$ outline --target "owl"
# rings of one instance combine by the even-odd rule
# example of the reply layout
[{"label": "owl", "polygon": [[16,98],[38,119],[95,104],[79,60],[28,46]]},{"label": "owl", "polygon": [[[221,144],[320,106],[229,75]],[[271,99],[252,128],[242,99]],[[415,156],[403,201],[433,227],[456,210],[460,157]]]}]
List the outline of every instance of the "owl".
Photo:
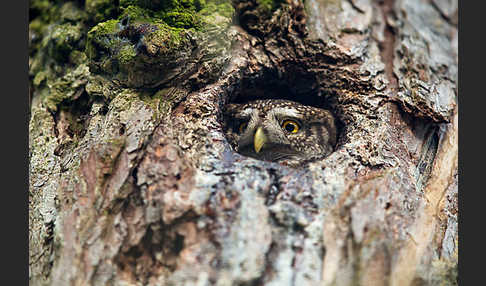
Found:
[{"label": "owl", "polygon": [[291,166],[297,166],[309,161],[327,156],[332,152],[336,143],[337,133],[335,119],[330,111],[315,107],[303,105],[294,101],[275,99],[257,100],[242,104],[226,104],[226,135],[229,142],[238,153],[247,156],[262,160],[276,162]]}]

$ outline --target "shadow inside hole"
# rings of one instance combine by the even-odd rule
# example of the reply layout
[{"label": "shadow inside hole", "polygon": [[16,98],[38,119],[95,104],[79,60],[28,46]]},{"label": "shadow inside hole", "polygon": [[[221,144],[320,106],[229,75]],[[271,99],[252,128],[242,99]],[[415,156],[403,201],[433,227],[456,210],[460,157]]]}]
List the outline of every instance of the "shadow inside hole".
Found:
[{"label": "shadow inside hole", "polygon": [[259,75],[242,79],[234,88],[234,91],[229,98],[228,103],[244,103],[256,100],[265,99],[282,99],[291,100],[306,105],[332,110],[332,99],[323,92],[318,83],[314,75],[309,73],[303,73],[299,71],[293,71],[280,76],[276,71],[266,70]]}]

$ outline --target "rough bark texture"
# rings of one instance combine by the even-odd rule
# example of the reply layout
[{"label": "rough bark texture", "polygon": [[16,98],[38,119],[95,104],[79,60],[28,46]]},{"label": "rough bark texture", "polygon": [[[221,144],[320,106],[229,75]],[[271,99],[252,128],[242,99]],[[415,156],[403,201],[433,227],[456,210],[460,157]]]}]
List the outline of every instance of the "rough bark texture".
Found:
[{"label": "rough bark texture", "polygon": [[[29,265],[30,285],[448,285],[457,285],[457,192],[457,0],[333,0],[169,1],[119,0],[54,1],[32,0],[30,10],[29,47],[31,114],[30,122]],[[229,102],[271,97],[286,98],[330,108],[340,121],[338,148],[328,157],[297,169],[244,157],[232,151],[223,133],[224,105]]]}]

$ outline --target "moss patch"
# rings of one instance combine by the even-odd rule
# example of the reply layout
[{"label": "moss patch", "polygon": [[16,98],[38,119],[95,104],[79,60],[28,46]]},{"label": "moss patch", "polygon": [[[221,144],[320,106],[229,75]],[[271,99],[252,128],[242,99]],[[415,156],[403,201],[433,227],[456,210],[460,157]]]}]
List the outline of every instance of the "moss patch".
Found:
[{"label": "moss patch", "polygon": [[155,23],[156,21],[153,17],[153,13],[151,10],[145,9],[139,6],[131,5],[121,9],[122,12],[118,19],[123,19],[126,21],[134,22]]},{"label": "moss patch", "polygon": [[118,11],[118,9],[111,0],[85,0],[85,9],[94,22],[99,22],[115,17]]},{"label": "moss patch", "polygon": [[137,54],[133,46],[131,45],[126,45],[122,47],[119,52],[118,57],[120,64],[125,65],[130,64],[131,61],[135,58]]},{"label": "moss patch", "polygon": [[148,23],[164,23],[171,27],[176,28],[203,30],[205,26],[210,21],[205,21],[206,17],[216,13],[223,17],[231,18],[234,12],[233,8],[230,1],[181,0],[163,1],[132,1],[120,1],[121,13],[120,19],[128,17],[132,21],[138,21]]},{"label": "moss patch", "polygon": [[259,6],[259,10],[264,11],[262,12],[270,14],[274,11],[279,8],[282,4],[286,2],[287,1],[281,0],[257,0],[257,2]]},{"label": "moss patch", "polygon": [[117,18],[100,23],[93,27],[88,33],[85,53],[90,61],[90,68],[93,73],[107,74],[128,86],[135,87],[145,86],[170,73],[170,69],[175,68],[179,64],[183,65],[183,59],[190,56],[197,42],[208,37],[205,33],[209,30],[214,34],[218,31],[223,31],[230,23],[234,10],[229,1],[178,0],[166,1],[154,1],[133,0],[129,1],[120,1],[119,10],[120,14]]},{"label": "moss patch", "polygon": [[[226,18],[227,21],[218,21],[228,24],[234,10],[229,1],[182,0],[162,1],[155,1],[131,0],[129,1],[120,1],[120,15],[117,19],[113,19],[99,24],[92,28],[88,34],[88,41],[86,52],[89,58],[95,58],[94,44],[106,50],[119,51],[115,46],[122,44],[115,38],[123,35],[118,34],[120,31],[129,29],[128,26],[132,26],[132,30],[124,34],[126,36],[138,39],[143,36],[155,38],[168,39],[172,40],[169,44],[178,44],[182,30],[200,31],[204,30],[207,24],[215,24],[217,15]],[[158,29],[146,30],[141,28],[143,24],[148,24]],[[166,33],[171,35],[164,36],[160,33]],[[133,37],[133,33],[138,33],[137,37]],[[150,36],[151,32],[155,32],[155,35]]]},{"label": "moss patch", "polygon": [[77,47],[79,42],[83,35],[82,26],[79,24],[74,25],[70,23],[65,23],[67,24],[58,25],[53,28],[51,36],[44,38],[47,40],[42,45],[47,48],[49,55],[59,61],[66,61],[71,51]]},{"label": "moss patch", "polygon": [[94,59],[97,55],[99,49],[108,50],[116,44],[114,35],[119,29],[118,24],[119,20],[110,20],[105,22],[104,22],[97,25],[90,30],[87,35],[87,42],[85,51],[88,58]]},{"label": "moss patch", "polygon": [[44,100],[44,104],[49,110],[53,111],[57,111],[58,105],[62,102],[66,102],[74,100],[78,98],[82,93],[90,75],[88,67],[84,64],[85,65],[80,65],[75,69],[65,75],[64,77],[57,79],[53,82],[48,83],[49,87],[50,86],[48,94],[45,95]]}]

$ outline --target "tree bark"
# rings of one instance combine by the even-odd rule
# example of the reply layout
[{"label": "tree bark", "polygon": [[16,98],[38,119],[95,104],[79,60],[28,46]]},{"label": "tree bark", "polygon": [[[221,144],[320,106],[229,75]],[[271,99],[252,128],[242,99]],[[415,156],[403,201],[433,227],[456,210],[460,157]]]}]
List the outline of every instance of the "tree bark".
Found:
[{"label": "tree bark", "polygon": [[[358,0],[326,1],[322,0],[178,1],[58,1],[32,0],[30,5],[29,46],[31,105],[29,153],[29,276],[31,285],[450,285],[457,285],[458,236],[457,99],[457,0]],[[224,105],[230,102],[240,102],[262,98],[286,98],[331,109],[340,123],[336,150],[326,158],[295,168],[248,158],[234,152],[224,137]]]}]

